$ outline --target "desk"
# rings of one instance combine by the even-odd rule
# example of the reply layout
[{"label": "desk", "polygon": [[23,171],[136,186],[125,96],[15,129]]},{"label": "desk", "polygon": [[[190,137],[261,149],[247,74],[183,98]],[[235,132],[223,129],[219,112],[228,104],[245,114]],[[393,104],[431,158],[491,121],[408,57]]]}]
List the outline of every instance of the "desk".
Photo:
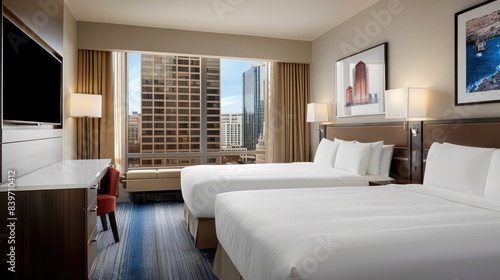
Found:
[{"label": "desk", "polygon": [[[0,223],[13,223],[12,227],[0,227],[0,261],[2,270],[0,274],[0,279],[87,279],[97,252],[97,232],[96,199],[98,182],[105,174],[110,163],[109,158],[99,160],[61,160],[23,176],[17,177],[13,174],[10,186],[15,188],[9,189],[9,182],[0,185]],[[14,265],[15,273],[7,270]],[[8,204],[9,198],[14,204]]]}]

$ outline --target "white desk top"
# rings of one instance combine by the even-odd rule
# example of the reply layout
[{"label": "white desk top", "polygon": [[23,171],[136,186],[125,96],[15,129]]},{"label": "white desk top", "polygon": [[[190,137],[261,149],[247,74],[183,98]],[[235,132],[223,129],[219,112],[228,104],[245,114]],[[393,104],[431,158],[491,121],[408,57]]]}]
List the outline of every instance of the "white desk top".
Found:
[{"label": "white desk top", "polygon": [[[69,189],[86,188],[98,181],[103,177],[110,163],[110,159],[98,159],[94,160],[60,160],[40,169],[34,171],[22,176],[17,177],[16,173],[15,179],[10,186],[15,185],[15,188],[10,190],[15,191],[52,190],[61,189]],[[7,181],[6,183],[0,185],[0,192],[7,191],[9,185]]]}]

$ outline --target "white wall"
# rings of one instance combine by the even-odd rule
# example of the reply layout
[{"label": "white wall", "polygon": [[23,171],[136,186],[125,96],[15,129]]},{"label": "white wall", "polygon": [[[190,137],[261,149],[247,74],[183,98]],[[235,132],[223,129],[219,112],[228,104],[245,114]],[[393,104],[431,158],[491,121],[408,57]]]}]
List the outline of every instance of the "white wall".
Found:
[{"label": "white wall", "polygon": [[64,24],[63,31],[64,35],[63,46],[63,104],[64,108],[63,123],[63,159],[76,159],[76,123],[74,119],[69,116],[69,94],[76,92],[77,84],[76,77],[77,79],[77,49],[76,45],[77,37],[77,24],[75,19],[70,10],[64,4]]},{"label": "white wall", "polygon": [[[335,118],[334,104],[335,88],[335,61],[384,42],[388,42],[388,89],[410,86],[422,86],[427,88],[428,96],[428,119],[450,119],[500,116],[500,103],[494,104],[484,104],[476,106],[454,106],[454,69],[455,65],[454,50],[454,21],[455,13],[483,2],[482,0],[420,0],[416,1],[408,0],[381,0],[380,2],[363,11],[337,27],[324,34],[312,42],[312,101],[319,102],[330,102],[330,121],[337,123],[355,123],[378,122],[386,121],[383,115],[341,118]],[[318,135],[312,134],[312,148],[314,152],[318,142]],[[345,51],[347,45],[356,49],[349,51]]]}]

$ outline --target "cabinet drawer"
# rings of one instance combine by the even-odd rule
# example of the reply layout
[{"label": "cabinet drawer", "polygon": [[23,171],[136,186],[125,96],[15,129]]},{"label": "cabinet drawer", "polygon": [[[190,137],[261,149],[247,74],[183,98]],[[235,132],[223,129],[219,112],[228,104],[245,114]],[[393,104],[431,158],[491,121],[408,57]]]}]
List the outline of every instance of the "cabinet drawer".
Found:
[{"label": "cabinet drawer", "polygon": [[97,255],[97,238],[98,234],[97,231],[97,227],[94,227],[94,228],[89,239],[87,243],[87,273],[89,274],[92,267],[94,261]]},{"label": "cabinet drawer", "polygon": [[88,240],[91,236],[97,223],[97,200],[95,197],[94,199],[87,209],[85,209],[86,213],[86,230],[87,228],[86,235],[86,240]]},{"label": "cabinet drawer", "polygon": [[92,184],[87,188],[86,199],[86,206],[88,206],[93,202],[97,195],[97,189],[98,185],[96,184]]}]

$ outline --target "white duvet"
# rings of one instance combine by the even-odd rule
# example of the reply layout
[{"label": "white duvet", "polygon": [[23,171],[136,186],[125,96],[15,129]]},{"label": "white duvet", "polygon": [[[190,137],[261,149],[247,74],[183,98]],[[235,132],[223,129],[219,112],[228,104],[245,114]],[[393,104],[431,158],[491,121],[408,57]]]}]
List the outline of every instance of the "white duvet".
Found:
[{"label": "white duvet", "polygon": [[358,186],[366,186],[370,180],[391,180],[384,176],[361,176],[357,174],[317,164],[304,162],[305,163],[263,164],[214,165],[205,165],[184,167],[181,172],[181,186],[183,198],[193,215],[198,218],[214,218],[215,199],[217,194],[227,192],[245,190],[274,189],[313,187]]},{"label": "white duvet", "polygon": [[245,280],[280,279],[368,279],[372,280],[413,279],[463,280],[468,279],[500,279],[500,204],[498,200],[490,200],[427,186],[417,185],[399,186],[394,185],[381,187],[327,188],[252,191],[225,193],[218,196],[216,203],[216,228],[218,240]]}]

